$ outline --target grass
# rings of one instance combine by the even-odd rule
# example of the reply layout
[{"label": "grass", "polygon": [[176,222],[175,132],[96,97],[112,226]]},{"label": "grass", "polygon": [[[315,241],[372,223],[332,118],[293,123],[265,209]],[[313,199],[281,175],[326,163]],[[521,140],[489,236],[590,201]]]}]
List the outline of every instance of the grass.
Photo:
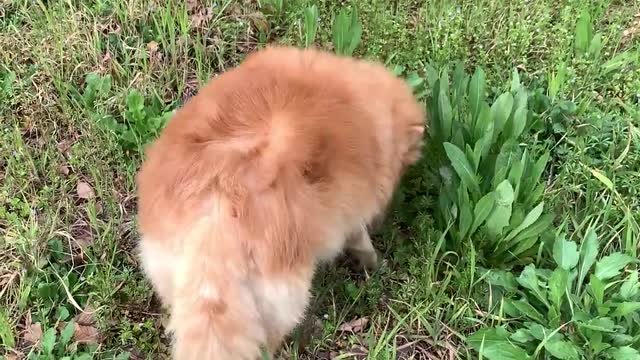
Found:
[{"label": "grass", "polygon": [[[534,157],[548,151],[550,158],[543,175],[545,211],[553,217],[553,227],[538,240],[539,250],[528,262],[535,265],[540,283],[552,287],[548,273],[565,270],[556,258],[570,253],[553,249],[560,238],[581,247],[591,230],[598,234],[598,261],[616,252],[637,260],[640,240],[640,67],[639,1],[604,0],[363,1],[264,0],[260,2],[221,0],[155,1],[151,0],[47,1],[7,0],[0,2],[0,341],[0,357],[40,359],[154,359],[167,357],[169,340],[163,332],[164,315],[139,269],[134,249],[136,244],[134,175],[145,143],[153,139],[172,111],[214,75],[237,65],[247,53],[268,43],[308,44],[381,61],[402,71],[429,105],[433,94],[432,75],[460,60],[470,75],[479,67],[485,69],[487,104],[509,89],[514,67],[529,92],[529,122],[519,141]],[[532,273],[522,265],[489,264],[479,245],[488,240],[476,234],[456,244],[457,223],[447,223],[438,207],[439,179],[433,164],[449,164],[435,139],[426,150],[425,159],[409,172],[396,198],[393,214],[376,237],[376,245],[383,255],[384,265],[368,277],[349,269],[346,258],[318,272],[309,318],[286,345],[281,356],[288,359],[429,359],[516,358],[491,352],[490,339],[527,350],[531,343],[508,340],[503,331],[524,335],[532,321],[526,315],[500,306],[517,298],[496,284],[495,273],[526,279]],[[573,358],[562,342],[601,341],[613,349],[581,353],[582,358],[638,358],[638,311],[620,317],[606,316],[624,327],[633,340],[609,339],[591,328],[607,314],[605,304],[638,303],[632,284],[623,290],[620,285],[633,279],[635,265],[630,260],[615,277],[606,277],[606,300],[595,309],[591,304],[598,299],[598,279],[570,288],[559,312],[578,304],[589,314],[591,330],[582,331],[576,319],[563,319],[559,340],[549,335],[525,355],[540,359]],[[521,282],[515,293],[539,311],[544,308]],[[332,29],[333,17],[338,14],[345,29]]]}]

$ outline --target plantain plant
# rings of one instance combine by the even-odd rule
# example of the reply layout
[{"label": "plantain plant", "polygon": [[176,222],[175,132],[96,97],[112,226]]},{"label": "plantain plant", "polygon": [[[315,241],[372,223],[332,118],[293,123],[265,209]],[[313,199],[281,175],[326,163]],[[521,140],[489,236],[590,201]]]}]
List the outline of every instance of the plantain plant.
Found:
[{"label": "plantain plant", "polygon": [[542,246],[541,237],[551,226],[553,216],[546,213],[543,200],[544,185],[541,179],[549,157],[548,152],[538,155],[520,143],[529,119],[532,115],[528,105],[528,91],[520,82],[518,73],[514,69],[510,90],[500,94],[490,107],[486,98],[485,72],[479,67],[471,77],[465,71],[461,63],[457,63],[453,72],[453,81],[449,82],[449,72],[446,68],[439,73],[434,68],[428,68],[426,77],[431,88],[430,111],[430,131],[432,152],[441,153],[442,162],[435,164],[440,184],[440,190],[436,217],[442,230],[451,226],[449,233],[449,244],[461,254],[464,248],[471,246],[476,249],[484,265],[505,266],[530,262]]},{"label": "plantain plant", "polygon": [[349,10],[343,7],[334,18],[332,33],[333,31],[333,44],[335,48],[335,52],[339,55],[348,56],[352,56],[355,50],[361,41],[362,27],[358,18],[358,13],[356,8]]},{"label": "plantain plant", "polygon": [[623,253],[615,252],[597,260],[599,251],[599,241],[596,233],[592,229],[582,239],[580,246],[560,235],[555,240],[552,254],[556,264],[554,269],[539,269],[531,264],[524,268],[517,277],[506,271],[489,271],[483,278],[491,286],[492,302],[490,311],[495,314],[496,319],[509,319],[510,326],[497,326],[480,329],[467,338],[468,344],[485,358],[491,360],[516,359],[564,359],[568,360],[589,359],[640,359],[640,286],[637,269],[628,268],[638,260]]}]

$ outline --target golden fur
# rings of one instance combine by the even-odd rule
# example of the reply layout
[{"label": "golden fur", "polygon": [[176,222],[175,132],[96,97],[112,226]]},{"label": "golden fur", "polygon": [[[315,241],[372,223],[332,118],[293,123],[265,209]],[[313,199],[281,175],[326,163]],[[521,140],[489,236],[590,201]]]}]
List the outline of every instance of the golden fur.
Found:
[{"label": "golden fur", "polygon": [[263,50],[250,55],[242,65],[214,79],[176,113],[160,137],[148,150],[146,160],[138,176],[140,230],[142,235],[140,250],[144,268],[163,302],[171,311],[170,329],[174,335],[174,359],[221,359],[256,360],[263,348],[273,353],[284,337],[301,319],[308,303],[310,285],[315,268],[320,261],[330,260],[346,248],[356,255],[365,266],[375,266],[377,258],[366,228],[384,210],[405,168],[419,158],[425,114],[407,86],[379,64],[339,57],[316,50],[302,50],[282,47]]}]

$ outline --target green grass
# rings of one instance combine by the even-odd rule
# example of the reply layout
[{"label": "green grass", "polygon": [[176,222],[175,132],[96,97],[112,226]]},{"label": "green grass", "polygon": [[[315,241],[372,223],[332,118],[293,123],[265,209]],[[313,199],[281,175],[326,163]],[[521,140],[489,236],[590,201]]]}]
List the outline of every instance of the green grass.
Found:
[{"label": "green grass", "polygon": [[[375,240],[385,263],[369,277],[350,269],[347,258],[321,270],[316,278],[309,318],[282,350],[282,359],[358,358],[363,359],[474,359],[510,359],[491,349],[490,339],[524,357],[514,346],[536,359],[573,358],[567,342],[577,345],[585,359],[638,358],[640,315],[614,313],[620,304],[640,302],[633,290],[634,262],[625,262],[620,274],[602,273],[606,255],[620,253],[637,260],[640,243],[640,36],[638,17],[640,2],[607,0],[351,1],[272,0],[257,2],[224,0],[162,1],[149,0],[49,1],[5,0],[0,5],[0,357],[28,356],[32,359],[154,359],[167,357],[169,340],[162,330],[165,319],[136,261],[135,178],[144,145],[155,137],[171,113],[211,77],[235,66],[250,52],[268,43],[311,44],[352,56],[378,59],[408,78],[427,105],[444,82],[432,83],[459,60],[470,75],[480,66],[486,75],[486,102],[492,106],[498,95],[509,91],[514,68],[529,93],[527,126],[516,142],[535,160],[547,151],[550,158],[540,180],[544,210],[554,222],[535,242],[529,258],[502,263],[490,258],[486,245],[504,238],[489,238],[483,231],[459,237],[460,217],[447,218],[438,198],[443,191],[439,169],[450,165],[441,142],[457,142],[461,138],[432,138],[422,161],[409,172],[394,202],[394,210]],[[570,285],[560,304],[541,302],[530,287],[533,265],[541,287],[557,288],[575,255],[569,241],[581,252],[592,230],[598,243],[597,261],[584,280]],[[517,310],[510,304],[520,299],[545,317]],[[453,124],[471,116],[466,106],[454,108]],[[539,327],[556,332],[528,342],[506,339],[534,337]],[[599,342],[613,347],[603,351],[582,344]],[[596,324],[609,326],[613,320],[615,330],[592,330]],[[333,28],[333,18],[344,10],[339,27]],[[467,191],[448,188],[453,197]],[[485,183],[482,194],[496,190]],[[563,314],[554,320],[550,311]],[[351,18],[355,6],[358,22]],[[461,148],[471,140],[465,136]]]}]

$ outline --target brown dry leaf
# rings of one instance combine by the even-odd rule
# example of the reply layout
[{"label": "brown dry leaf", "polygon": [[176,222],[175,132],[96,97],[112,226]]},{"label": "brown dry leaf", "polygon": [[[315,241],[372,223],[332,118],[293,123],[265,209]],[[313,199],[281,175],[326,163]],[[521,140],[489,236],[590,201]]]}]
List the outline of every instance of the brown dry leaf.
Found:
[{"label": "brown dry leaf", "polygon": [[95,197],[95,193],[92,187],[86,182],[82,181],[78,181],[76,189],[77,194],[79,198],[84,199],[91,199]]},{"label": "brown dry leaf", "polygon": [[359,333],[360,332],[365,328],[369,321],[369,319],[365,317],[357,319],[356,319],[349,322],[343,323],[339,328],[340,331],[347,332]]},{"label": "brown dry leaf", "polygon": [[40,323],[36,323],[28,326],[26,330],[23,335],[23,340],[30,344],[37,344],[41,339],[43,335],[42,328]]},{"label": "brown dry leaf", "polygon": [[188,12],[192,12],[197,8],[199,7],[199,3],[198,0],[187,0],[186,3],[186,7]]},{"label": "brown dry leaf", "polygon": [[195,14],[191,16],[191,25],[193,28],[197,28],[206,26],[209,22],[212,19],[213,15],[212,11],[209,9],[202,9]]},{"label": "brown dry leaf", "polygon": [[159,45],[156,41],[152,41],[147,44],[147,50],[152,54],[158,51]]},{"label": "brown dry leaf", "polygon": [[260,12],[253,12],[247,16],[255,28],[265,33],[268,33],[270,28],[269,22],[264,14]]},{"label": "brown dry leaf", "polygon": [[71,145],[69,141],[67,140],[63,140],[57,144],[57,148],[63,155],[67,156],[71,146]]},{"label": "brown dry leaf", "polygon": [[83,312],[75,316],[74,320],[76,324],[78,324],[84,326],[90,326],[95,325],[96,321],[95,314],[95,310],[91,305],[87,305]]},{"label": "brown dry leaf", "polygon": [[74,339],[77,343],[81,344],[98,343],[100,338],[100,334],[97,328],[92,326],[81,325],[75,322],[74,327]]},{"label": "brown dry leaf", "polygon": [[69,175],[70,171],[68,166],[64,165],[60,165],[58,169],[59,173],[65,176]]},{"label": "brown dry leaf", "polygon": [[639,13],[635,15],[635,19],[629,27],[624,31],[623,31],[621,43],[625,44],[629,42],[635,38],[640,34],[640,13]]},{"label": "brown dry leaf", "polygon": [[18,352],[14,350],[14,352],[10,353],[4,355],[6,360],[17,360],[24,359],[25,357],[23,353],[19,352]]}]

